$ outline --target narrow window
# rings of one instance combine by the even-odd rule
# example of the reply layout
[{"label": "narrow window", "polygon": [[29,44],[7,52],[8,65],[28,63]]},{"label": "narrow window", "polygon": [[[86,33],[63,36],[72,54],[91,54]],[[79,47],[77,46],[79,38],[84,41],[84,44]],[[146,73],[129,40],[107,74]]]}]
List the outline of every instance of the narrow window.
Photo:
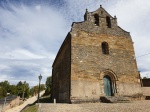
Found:
[{"label": "narrow window", "polygon": [[107,16],[106,19],[107,27],[110,28],[111,28],[111,22],[110,17]]},{"label": "narrow window", "polygon": [[108,43],[107,42],[103,42],[101,46],[102,46],[102,53],[105,54],[109,54],[109,50]]},{"label": "narrow window", "polygon": [[95,14],[94,17],[95,21],[95,25],[98,26],[99,26],[99,18],[98,14]]}]

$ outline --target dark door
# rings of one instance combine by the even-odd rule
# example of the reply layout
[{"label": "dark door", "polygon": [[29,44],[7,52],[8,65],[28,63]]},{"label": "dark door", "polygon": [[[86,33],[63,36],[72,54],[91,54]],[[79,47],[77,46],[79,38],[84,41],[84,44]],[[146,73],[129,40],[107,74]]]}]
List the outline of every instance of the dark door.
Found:
[{"label": "dark door", "polygon": [[103,80],[104,82],[104,91],[107,97],[108,96],[112,96],[112,89],[111,80],[109,76],[104,76]]}]

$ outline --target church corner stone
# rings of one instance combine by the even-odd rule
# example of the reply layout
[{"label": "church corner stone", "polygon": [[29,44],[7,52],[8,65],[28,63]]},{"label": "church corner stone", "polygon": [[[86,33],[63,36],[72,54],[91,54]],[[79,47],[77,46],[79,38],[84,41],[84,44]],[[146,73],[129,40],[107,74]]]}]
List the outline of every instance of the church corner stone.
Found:
[{"label": "church corner stone", "polygon": [[100,7],[99,9],[93,12],[86,12],[84,16],[85,21],[76,23],[75,21],[72,25],[72,28],[66,37],[56,57],[52,67],[52,90],[53,88],[52,94],[52,98],[57,100],[58,102],[62,102],[73,103],[83,101],[98,101],[101,96],[114,96],[118,95],[127,96],[131,96],[135,94],[140,94],[141,92],[140,78],[137,67],[133,45],[132,39],[131,38],[130,33],[124,30],[117,25],[117,21],[116,17],[112,17],[104,8]]}]

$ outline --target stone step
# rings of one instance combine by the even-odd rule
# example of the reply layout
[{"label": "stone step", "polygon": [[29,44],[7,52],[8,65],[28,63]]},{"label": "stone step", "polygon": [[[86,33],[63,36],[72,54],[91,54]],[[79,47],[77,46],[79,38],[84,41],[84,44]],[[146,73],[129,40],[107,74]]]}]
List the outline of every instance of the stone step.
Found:
[{"label": "stone step", "polygon": [[120,96],[102,96],[101,98],[100,96],[100,101],[106,103],[129,103],[129,101],[126,97]]}]

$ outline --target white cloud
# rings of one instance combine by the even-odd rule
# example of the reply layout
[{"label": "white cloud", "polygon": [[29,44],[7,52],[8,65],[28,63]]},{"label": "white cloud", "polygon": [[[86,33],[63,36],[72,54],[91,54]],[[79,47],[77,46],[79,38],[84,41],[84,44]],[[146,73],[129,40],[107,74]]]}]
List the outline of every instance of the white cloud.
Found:
[{"label": "white cloud", "polygon": [[148,71],[140,73],[142,74],[141,78],[147,77],[145,78],[150,78],[150,71]]},{"label": "white cloud", "polygon": [[[6,67],[2,70],[4,66],[0,66],[1,75],[4,74],[3,80],[8,80],[12,81],[17,79],[24,80],[28,80],[32,78],[32,80],[37,81],[38,81],[37,75],[42,74],[44,75],[43,79],[44,81],[46,77],[51,75],[51,65],[60,46],[68,31],[69,30],[65,28],[66,26],[66,20],[65,20],[60,12],[47,5],[33,5],[29,6],[21,4],[22,5],[6,4],[10,6],[5,7],[5,8],[0,7],[0,15],[1,13],[0,20],[0,63]],[[9,7],[10,10],[8,10],[8,7]]]},{"label": "white cloud", "polygon": [[67,32],[62,29],[65,27],[65,21],[62,17],[62,15],[57,12],[53,9],[47,6],[43,6],[41,12],[37,11],[35,7],[28,6],[24,6],[16,8],[15,6],[15,8],[11,6],[12,10],[10,11],[3,9],[0,10],[1,15],[0,19],[2,28],[5,28],[7,31],[7,33],[4,32],[5,39],[6,38],[12,39],[10,40],[14,42],[9,42],[9,45],[15,43],[14,48],[15,46],[17,47],[22,45],[20,44],[27,45],[32,46],[31,42],[44,45],[43,44],[42,42],[55,42],[55,40],[60,39],[62,35],[64,35],[63,31],[64,32]]},{"label": "white cloud", "polygon": [[35,5],[36,10],[40,12],[41,10],[41,5],[37,5],[36,7]]},{"label": "white cloud", "polygon": [[5,55],[2,55],[2,53],[0,53],[1,54],[0,57],[2,59],[25,59],[23,60],[30,59],[38,59],[47,58],[45,56],[39,55],[36,54],[29,51],[25,49],[18,49],[8,52],[6,52]]}]

